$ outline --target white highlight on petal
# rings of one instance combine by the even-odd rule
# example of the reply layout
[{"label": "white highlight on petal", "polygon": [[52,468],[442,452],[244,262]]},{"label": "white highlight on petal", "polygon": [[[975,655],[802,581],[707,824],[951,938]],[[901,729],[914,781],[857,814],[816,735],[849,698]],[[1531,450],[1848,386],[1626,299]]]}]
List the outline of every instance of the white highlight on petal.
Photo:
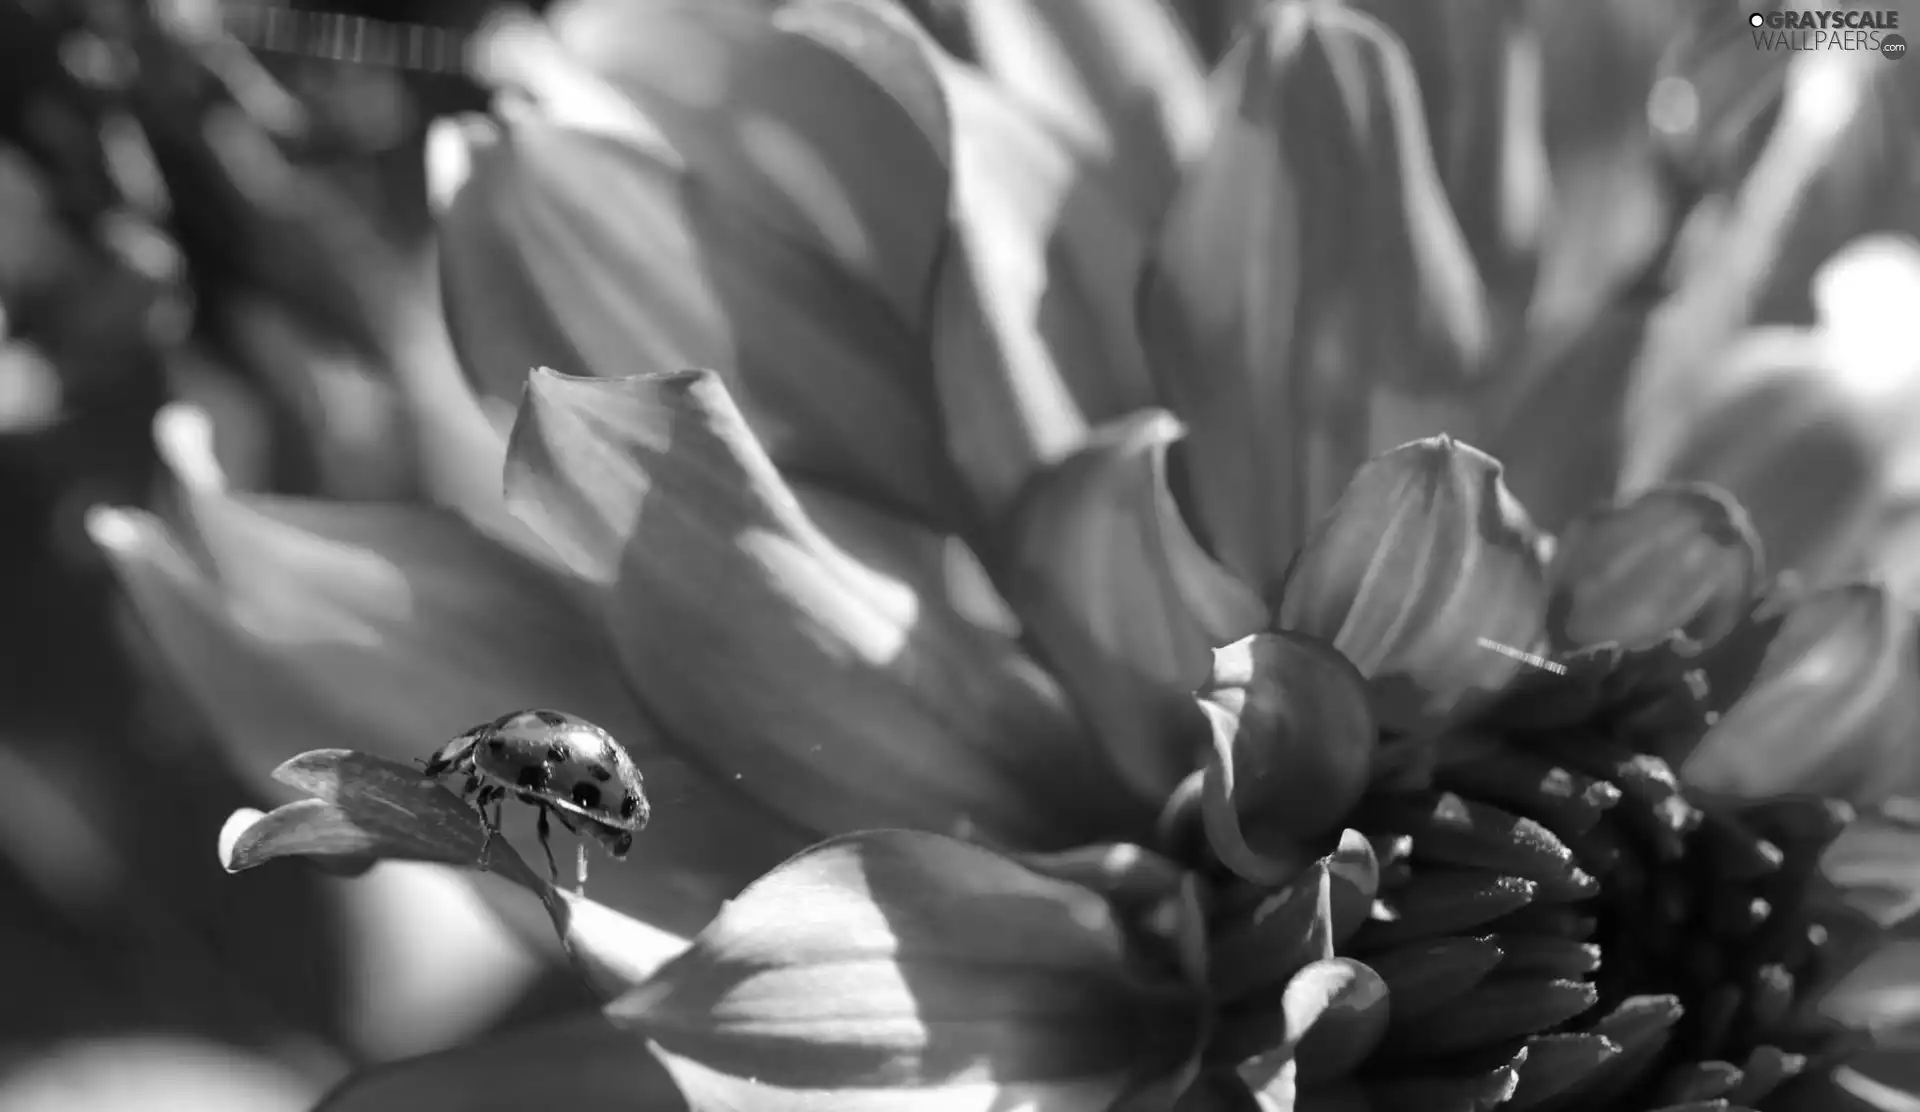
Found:
[{"label": "white highlight on petal", "polygon": [[163,460],[179,482],[190,491],[223,491],[228,487],[227,477],[215,453],[213,423],[207,411],[198,406],[180,402],[170,402],[159,409],[153,420],[154,441]]},{"label": "white highlight on petal", "polygon": [[1920,244],[1905,236],[1882,234],[1857,238],[1830,257],[1817,271],[1812,282],[1811,296],[1834,357],[1834,367],[1842,381],[1859,400],[1874,401],[1913,392],[1920,362],[1920,328],[1916,328],[1916,307],[1920,307]]}]

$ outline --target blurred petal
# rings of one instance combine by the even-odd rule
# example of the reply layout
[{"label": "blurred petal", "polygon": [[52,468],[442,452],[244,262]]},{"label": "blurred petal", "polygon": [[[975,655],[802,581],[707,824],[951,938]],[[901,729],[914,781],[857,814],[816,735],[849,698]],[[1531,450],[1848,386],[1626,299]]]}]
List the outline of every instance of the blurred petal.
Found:
[{"label": "blurred petal", "polygon": [[1774,635],[1749,689],[1713,726],[1681,770],[1689,785],[1752,800],[1782,793],[1807,793],[1867,804],[1913,788],[1920,746],[1920,645],[1913,616],[1878,586],[1851,585],[1819,591],[1797,604]]},{"label": "blurred petal", "polygon": [[630,120],[560,120],[508,101],[491,145],[471,152],[472,172],[440,222],[441,275],[449,327],[464,368],[484,396],[517,401],[529,371],[540,365],[604,377],[705,366],[723,368],[753,425],[776,458],[938,520],[949,502],[927,359],[908,323],[875,288],[844,270],[812,244],[793,238],[725,195],[711,179]]},{"label": "blurred petal", "polygon": [[1268,6],[1222,69],[1224,99],[1211,147],[1190,170],[1162,231],[1142,299],[1144,338],[1153,370],[1170,406],[1193,430],[1184,452],[1193,473],[1193,500],[1203,531],[1225,563],[1270,598],[1296,545],[1353,471],[1374,449],[1370,420],[1378,388],[1429,396],[1458,386],[1486,343],[1488,324],[1479,280],[1431,165],[1413,72],[1403,47],[1373,19],[1340,6],[1288,2]]},{"label": "blurred petal", "polygon": [[158,1035],[127,1035],[116,1037],[54,1043],[13,1062],[0,1081],[0,1106],[11,1112],[115,1112],[131,1108],[162,1112],[297,1112],[311,1106],[314,1083],[262,1056],[208,1041]]},{"label": "blurred petal", "polygon": [[537,1108],[563,1108],[609,1112],[680,1112],[688,1106],[664,1070],[654,1060],[642,1038],[618,1028],[596,1013],[515,1029],[472,1044],[363,1071],[332,1091],[312,1112],[522,1112]]},{"label": "blurred petal", "polygon": [[1177,183],[1179,165],[1205,140],[1209,125],[1204,70],[1192,42],[1170,8],[1160,0],[970,0],[969,23],[977,62],[988,74],[1067,129],[1099,155],[1116,189],[1122,191],[1144,227],[1156,222]]},{"label": "blurred petal", "polygon": [[1579,514],[1614,497],[1622,457],[1629,367],[1643,342],[1650,307],[1645,298],[1624,297],[1574,331],[1531,339],[1518,355],[1481,382],[1474,401],[1477,442],[1505,464],[1510,487],[1543,529],[1556,533]]},{"label": "blurred petal", "polygon": [[1039,875],[984,850],[932,834],[882,830],[829,841],[802,854],[740,894],[682,956],[607,1010],[618,1025],[646,1034],[697,1112],[745,1108],[760,1112],[826,1108],[849,1112],[1020,1106],[1071,1112],[1104,1110],[1133,1081],[1181,1073],[1200,1048],[1203,1004],[1199,990],[1139,961],[1127,925],[1105,901],[1085,888]]},{"label": "blurred petal", "polygon": [[[88,523],[144,623],[184,686],[237,759],[260,775],[301,751],[334,748],[343,740],[390,761],[409,762],[465,728],[522,706],[563,706],[615,732],[642,767],[656,805],[655,819],[623,867],[600,870],[599,890],[614,906],[687,934],[747,880],[798,847],[787,832],[666,753],[629,699],[602,635],[554,579],[480,537],[448,513],[391,505],[332,505],[201,492],[192,497],[194,519],[216,575],[196,567],[157,520],[139,511],[96,509]],[[531,845],[532,810],[514,807],[508,814],[509,833]]]},{"label": "blurred petal", "polygon": [[554,37],[575,56],[631,98],[696,176],[772,232],[822,256],[888,301],[901,320],[917,327],[925,310],[945,224],[948,190],[946,123],[935,76],[904,16],[878,3],[814,0],[760,13],[733,11],[704,1],[573,0],[548,16]]},{"label": "blurred petal", "polygon": [[1007,582],[1011,601],[1122,772],[1148,798],[1161,799],[1192,769],[1203,730],[1190,694],[1205,681],[1212,647],[1239,639],[1266,624],[1266,609],[1246,587],[1213,562],[1190,534],[1167,487],[1166,449],[1182,432],[1165,411],[1153,410],[1101,427],[1081,450],[1034,476],[1008,524]]},{"label": "blurred petal", "polygon": [[943,259],[932,323],[935,372],[950,450],[975,495],[991,513],[1005,507],[1033,469],[1078,448],[1087,427],[1148,405],[1153,394],[1137,339],[1134,293],[1145,251],[1144,235],[1120,201],[1089,176],[1068,144],[980,74],[942,57],[938,66],[953,116],[953,233]]},{"label": "blurred petal", "polygon": [[1379,19],[1407,48],[1415,72],[1440,179],[1482,272],[1511,298],[1523,298],[1531,278],[1529,258],[1545,218],[1551,186],[1545,148],[1543,74],[1537,33],[1526,23],[1524,6],[1507,0],[1362,0],[1353,6]]},{"label": "blurred petal", "polygon": [[[1717,352],[1753,319],[1768,284],[1783,265],[1795,271],[1795,293],[1805,290],[1816,266],[1836,242],[1824,237],[1811,257],[1792,258],[1790,239],[1795,225],[1812,206],[1813,186],[1845,142],[1877,80],[1900,68],[1847,52],[1794,53],[1780,116],[1761,154],[1722,213],[1702,205],[1693,220],[1716,222],[1697,237],[1705,243],[1679,260],[1679,286],[1657,315],[1636,366],[1630,421],[1636,432],[1622,478],[1623,490],[1638,490],[1664,477],[1714,479],[1672,468],[1700,413],[1699,395],[1722,389],[1722,375],[1705,373]],[[1798,563],[1768,532],[1762,512],[1737,483],[1722,483],[1752,510],[1770,554],[1783,570]]]},{"label": "blurred petal", "polygon": [[1221,862],[1251,882],[1269,884],[1287,880],[1299,867],[1299,848],[1326,834],[1358,799],[1368,780],[1377,734],[1365,681],[1346,658],[1322,642],[1293,632],[1253,635],[1215,652],[1213,674],[1198,697],[1213,730],[1213,751],[1204,769],[1202,813],[1209,842]]},{"label": "blurred petal", "polygon": [[1402,446],[1364,466],[1289,569],[1277,625],[1328,640],[1372,681],[1383,728],[1405,729],[1449,715],[1469,701],[1500,690],[1523,664],[1486,643],[1529,652],[1543,637],[1547,593],[1539,535],[1502,483],[1500,464],[1474,448],[1443,437]]},{"label": "blurred petal", "polygon": [[[1892,928],[1920,914],[1920,831],[1906,824],[1890,823],[1868,816],[1857,820],[1838,836],[1820,860],[1821,873],[1846,892],[1847,904],[1868,912],[1882,928]],[[1920,1007],[1920,995],[1916,995],[1916,1005]]]},{"label": "blurred petal", "polygon": [[1549,631],[1559,647],[1570,649],[1614,643],[1630,651],[1650,647],[1681,631],[1697,649],[1711,646],[1743,619],[1762,584],[1763,563],[1758,541],[1742,509],[1719,489],[1702,485],[1659,487],[1623,504],[1577,519],[1560,538],[1548,574],[1551,592],[1548,614]]},{"label": "blurred petal", "polygon": [[1095,830],[1122,834],[1106,820],[1131,805],[1110,791],[1089,791],[1099,764],[1065,697],[1006,634],[973,623],[947,606],[942,567],[928,567],[929,533],[872,509],[837,502],[832,523],[808,512],[760,449],[717,378],[704,371],[603,381],[542,373],[534,377],[511,450],[509,497],[529,520],[599,560],[620,559],[608,620],[620,656],[646,704],[703,767],[804,829],[825,832],[885,825],[954,829],[958,824],[1021,847],[1054,848]]}]

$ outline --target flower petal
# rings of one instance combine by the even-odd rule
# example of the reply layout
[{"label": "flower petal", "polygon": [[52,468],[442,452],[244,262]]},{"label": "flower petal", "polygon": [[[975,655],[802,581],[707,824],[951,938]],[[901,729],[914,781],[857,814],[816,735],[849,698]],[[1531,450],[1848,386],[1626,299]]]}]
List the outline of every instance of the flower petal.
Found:
[{"label": "flower petal", "polygon": [[1868,804],[1912,788],[1916,775],[1916,737],[1920,735],[1920,646],[1913,616],[1878,586],[1852,585],[1816,592],[1793,607],[1773,637],[1750,687],[1708,732],[1681,770],[1686,781],[1697,788],[1749,799],[1762,799],[1783,793],[1807,793]]},{"label": "flower petal", "polygon": [[1058,459],[1078,446],[1088,427],[1150,404],[1153,392],[1138,343],[1134,293],[1145,253],[1144,234],[1124,206],[1088,170],[1064,141],[976,71],[940,56],[938,67],[953,116],[953,229],[942,262],[932,319],[934,368],[949,448],[975,497],[991,513],[1005,508],[1035,466]]},{"label": "flower petal", "polygon": [[1167,486],[1166,449],[1180,434],[1178,423],[1162,411],[1149,410],[1097,430],[1081,450],[1034,476],[1006,527],[1006,583],[1011,602],[1129,782],[1148,798],[1162,799],[1194,768],[1205,725],[1194,712],[1191,693],[1205,681],[1212,647],[1245,637],[1266,623],[1265,607],[1246,587],[1212,561],[1187,530]]},{"label": "flower petal", "polygon": [[1209,126],[1205,75],[1198,54],[1174,13],[1159,0],[973,0],[968,4],[970,36],[978,64],[992,77],[1067,129],[1101,159],[1112,182],[1126,197],[1144,227],[1156,222],[1177,183],[1179,165],[1205,140]]},{"label": "flower petal", "polygon": [[1626,503],[1576,520],[1559,541],[1548,575],[1552,592],[1548,615],[1549,632],[1563,649],[1615,643],[1630,651],[1651,647],[1679,630],[1698,648],[1710,647],[1742,620],[1763,583],[1760,544],[1739,505],[1716,487],[1691,484],[1653,489]]},{"label": "flower petal", "polygon": [[[336,747],[344,739],[381,759],[408,762],[465,728],[523,706],[561,706],[601,724],[624,742],[647,778],[657,815],[624,867],[601,870],[598,891],[614,905],[657,925],[689,934],[745,881],[798,846],[791,834],[661,749],[654,731],[638,714],[608,658],[607,642],[556,580],[481,538],[451,514],[401,506],[306,503],[290,499],[234,498],[203,490],[190,498],[195,520],[217,576],[197,568],[155,517],[136,511],[96,509],[88,523],[169,667],[234,756],[261,776],[298,752]],[[532,845],[532,809],[511,808],[507,831],[519,844]]]},{"label": "flower petal", "polygon": [[1313,962],[1299,971],[1289,982],[1283,998],[1284,1041],[1273,1050],[1240,1064],[1239,1073],[1249,1086],[1260,1091],[1278,1082],[1287,1088],[1340,1078],[1370,1054],[1385,1034],[1390,1014],[1387,985],[1371,967],[1351,958],[1335,957]]},{"label": "flower petal", "polygon": [[937,519],[949,501],[927,357],[912,326],[877,289],[848,273],[809,242],[793,237],[725,194],[712,178],[630,120],[565,120],[507,101],[493,143],[470,154],[471,172],[440,221],[441,274],[448,324],[463,366],[485,397],[516,401],[532,368],[545,365],[605,377],[694,366],[722,367],[757,431],[781,463],[803,467]]},{"label": "flower petal", "polygon": [[1820,859],[1820,872],[1846,893],[1847,904],[1869,913],[1881,927],[1890,929],[1920,914],[1920,831],[1911,826],[1864,817],[1847,826]]},{"label": "flower petal", "polygon": [[944,113],[933,72],[903,14],[881,4],[842,1],[793,4],[754,13],[706,3],[632,3],[627,0],[591,0],[564,5],[549,18],[553,35],[572,54],[630,97],[699,177],[775,233],[818,253],[889,301],[902,320],[918,325],[925,310],[945,222],[949,186]]},{"label": "flower petal", "polygon": [[1381,445],[1372,445],[1371,410],[1386,387],[1427,395],[1457,386],[1486,343],[1488,327],[1480,282],[1431,164],[1414,76],[1404,48],[1373,19],[1336,4],[1278,3],[1266,6],[1220,73],[1227,92],[1211,147],[1189,171],[1165,224],[1142,296],[1143,334],[1153,371],[1171,407],[1193,430],[1186,447],[1199,523],[1224,562],[1270,598],[1299,540],[1357,466]]},{"label": "flower petal", "polygon": [[1331,641],[1375,685],[1375,710],[1385,728],[1407,729],[1502,688],[1522,665],[1509,652],[1530,650],[1542,640],[1546,595],[1540,540],[1525,513],[1503,486],[1500,464],[1472,447],[1441,437],[1403,446],[1371,462],[1358,473],[1329,516],[1318,527],[1288,573],[1277,624]]},{"label": "flower petal", "polygon": [[1212,728],[1213,751],[1204,769],[1202,815],[1209,843],[1224,865],[1252,882],[1266,884],[1282,882],[1299,870],[1300,846],[1316,844],[1360,797],[1371,769],[1377,734],[1365,681],[1347,659],[1317,639],[1286,632],[1253,635],[1217,651],[1212,677],[1198,698]]},{"label": "flower petal", "polygon": [[313,1112],[521,1112],[535,1108],[565,1108],[606,1112],[681,1112],[688,1106],[640,1037],[615,1026],[596,1013],[514,1029],[462,1047],[375,1067],[358,1073],[328,1094]]},{"label": "flower petal", "polygon": [[893,1110],[1040,1107],[1061,1112],[1104,1109],[1131,1084],[1182,1072],[1198,1053],[1204,1009],[1198,989],[1133,957],[1127,924],[1098,895],[960,842],[927,833],[880,831],[838,838],[801,854],[740,894],[680,958],[607,1010],[617,1024],[647,1035],[695,1110]]},{"label": "flower petal", "polygon": [[702,371],[604,381],[547,374],[535,375],[511,449],[510,498],[546,532],[579,533],[602,559],[629,535],[607,619],[620,656],[648,708],[687,746],[687,756],[800,827],[822,833],[879,825],[970,829],[1024,848],[1058,848],[1097,832],[1126,835],[1118,817],[1148,805],[1088,787],[1101,776],[1099,760],[1060,691],[1005,633],[975,624],[952,609],[943,596],[944,568],[927,566],[940,538],[878,511],[819,494],[804,506],[776,472],[715,376]]},{"label": "flower petal", "polygon": [[[351,861],[378,858],[440,862],[468,868],[482,863],[483,832],[472,807],[417,769],[347,750],[321,750],[300,755],[276,772],[276,779],[323,776],[334,788],[320,797],[301,800],[254,818],[240,811],[222,832],[220,850],[223,866],[229,872],[243,871],[285,856],[344,857]],[[489,848],[483,862],[512,881],[537,892],[545,886],[512,847],[502,840]]]}]

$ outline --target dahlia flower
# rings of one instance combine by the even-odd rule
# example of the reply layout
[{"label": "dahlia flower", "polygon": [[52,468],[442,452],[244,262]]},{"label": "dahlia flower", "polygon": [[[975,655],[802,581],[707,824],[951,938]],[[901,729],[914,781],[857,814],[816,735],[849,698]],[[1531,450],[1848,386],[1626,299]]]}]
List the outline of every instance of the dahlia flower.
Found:
[{"label": "dahlia flower", "polygon": [[[1806,263],[1807,220],[1851,125],[1885,106],[1865,59],[1796,62],[1763,145],[1698,103],[1686,124],[1658,97],[1674,205],[1710,193],[1718,208],[1635,247],[1588,227],[1548,236],[1550,206],[1606,201],[1554,183],[1540,131],[1538,28],[1492,4],[1434,5],[1479,33],[1445,38],[1421,5],[1262,4],[1207,80],[1188,34],[1153,0],[980,1],[949,49],[882,0],[807,0],[778,7],[589,3],[497,32],[482,60],[504,92],[497,112],[439,135],[443,296],[476,411],[516,406],[501,453],[511,529],[414,507],[319,504],[234,493],[187,464],[174,521],[117,509],[93,519],[154,642],[237,745],[311,798],[233,821],[221,845],[229,869],[295,855],[350,869],[385,856],[474,865],[483,836],[470,810],[408,763],[461,729],[521,706],[560,706],[612,729],[644,772],[655,816],[624,865],[597,868],[592,899],[556,890],[512,853],[493,869],[539,896],[605,1011],[372,1071],[337,1090],[326,1109],[507,1108],[1226,1110],[1913,1108],[1861,1069],[1895,1068],[1915,998],[1901,932],[1915,901],[1920,651],[1912,610],[1867,570],[1904,570],[1895,527],[1915,360],[1858,308],[1859,272],[1911,277],[1912,247],[1889,238],[1854,244],[1813,275],[1814,325],[1748,329],[1776,284]],[[1597,266],[1590,290],[1547,294],[1568,250]],[[1821,472],[1839,443],[1860,466]]]}]

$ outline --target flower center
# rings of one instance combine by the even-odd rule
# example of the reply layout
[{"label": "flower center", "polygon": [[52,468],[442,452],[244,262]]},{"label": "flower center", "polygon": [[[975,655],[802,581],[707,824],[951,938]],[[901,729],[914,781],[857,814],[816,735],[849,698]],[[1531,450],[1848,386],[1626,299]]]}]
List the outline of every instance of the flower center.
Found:
[{"label": "flower center", "polygon": [[[1379,885],[1371,915],[1335,940],[1337,953],[1367,963],[1387,982],[1390,1018],[1384,1037],[1356,1072],[1387,1077],[1449,1077],[1492,1068],[1520,1078],[1517,1093],[1502,1097],[1524,1107],[1636,1110],[1718,1098],[1748,1105],[1796,1078],[1829,1068],[1858,1045],[1854,1032],[1814,1014],[1810,1004],[1849,964],[1872,929],[1834,900],[1817,867],[1822,852],[1852,817],[1844,805],[1812,797],[1743,805],[1689,797],[1673,770],[1712,722],[1702,678],[1665,654],[1587,662],[1565,678],[1549,672],[1468,728],[1427,744],[1410,772],[1372,790],[1349,821],[1372,845]],[[1572,1046],[1607,1059],[1564,1069],[1511,1069],[1515,1061],[1568,1056]],[[1383,754],[1413,743],[1383,738]]]}]

